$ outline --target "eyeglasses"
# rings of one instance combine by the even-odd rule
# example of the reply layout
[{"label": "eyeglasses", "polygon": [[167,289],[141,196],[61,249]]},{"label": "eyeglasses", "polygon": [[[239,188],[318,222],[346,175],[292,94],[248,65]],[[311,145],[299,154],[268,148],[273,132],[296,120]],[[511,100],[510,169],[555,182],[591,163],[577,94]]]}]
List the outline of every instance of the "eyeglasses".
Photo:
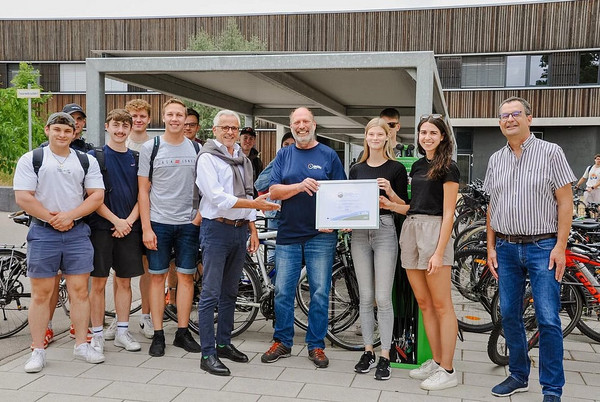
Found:
[{"label": "eyeglasses", "polygon": [[226,132],[230,131],[234,132],[238,132],[239,131],[239,127],[233,126],[215,126]]},{"label": "eyeglasses", "polygon": [[184,127],[189,128],[194,128],[200,125],[197,123],[186,123],[185,122]]},{"label": "eyeglasses", "polygon": [[387,122],[388,127],[393,129],[394,128],[400,124],[399,122]]},{"label": "eyeglasses", "polygon": [[506,121],[512,116],[514,120],[523,114],[523,112],[519,110],[509,113],[501,113],[499,116],[500,120],[502,121]]},{"label": "eyeglasses", "polygon": [[430,118],[437,119],[443,119],[443,115],[439,114],[424,114],[420,116],[420,121],[426,120]]}]

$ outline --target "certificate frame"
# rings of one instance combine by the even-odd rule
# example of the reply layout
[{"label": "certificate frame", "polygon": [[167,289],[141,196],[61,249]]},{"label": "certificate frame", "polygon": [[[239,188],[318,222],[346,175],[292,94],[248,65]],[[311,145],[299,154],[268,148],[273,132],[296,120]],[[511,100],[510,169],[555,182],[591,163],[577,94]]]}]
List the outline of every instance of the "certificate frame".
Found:
[{"label": "certificate frame", "polygon": [[376,179],[365,179],[363,180],[341,180],[319,181],[319,188],[316,194],[316,212],[315,225],[317,229],[379,229],[379,188]]}]

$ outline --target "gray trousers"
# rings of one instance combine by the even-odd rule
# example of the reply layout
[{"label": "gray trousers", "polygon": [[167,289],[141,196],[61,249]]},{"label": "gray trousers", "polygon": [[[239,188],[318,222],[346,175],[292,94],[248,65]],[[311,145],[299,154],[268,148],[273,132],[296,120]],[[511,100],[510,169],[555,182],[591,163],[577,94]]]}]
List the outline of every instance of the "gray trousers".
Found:
[{"label": "gray trousers", "polygon": [[392,215],[380,215],[380,228],[373,230],[362,229],[353,231],[351,245],[352,256],[359,286],[360,302],[360,314],[364,345],[372,345],[374,341],[374,331],[375,325],[374,302],[377,306],[377,321],[379,328],[382,349],[389,350],[391,346],[394,318],[393,314],[392,293],[398,250],[398,240]]}]

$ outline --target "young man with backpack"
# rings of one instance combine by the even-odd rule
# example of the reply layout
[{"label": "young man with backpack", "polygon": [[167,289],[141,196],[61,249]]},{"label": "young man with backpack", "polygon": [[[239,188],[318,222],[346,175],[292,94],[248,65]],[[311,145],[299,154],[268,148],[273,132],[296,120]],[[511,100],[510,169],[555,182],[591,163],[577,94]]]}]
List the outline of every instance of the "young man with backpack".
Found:
[{"label": "young man with backpack", "polygon": [[172,249],[174,248],[178,281],[177,296],[177,306],[178,328],[173,344],[184,349],[188,352],[198,353],[202,350],[188,329],[188,325],[194,291],[193,276],[197,269],[197,255],[200,218],[193,206],[193,194],[195,175],[196,149],[193,142],[184,137],[183,133],[186,116],[186,106],[179,99],[169,99],[163,106],[164,135],[147,142],[141,147],[138,177],[140,218],[143,232],[143,242],[146,248],[151,277],[150,292],[150,308],[154,331],[154,336],[149,351],[150,356],[163,356],[165,349],[165,339],[162,320],[165,306],[165,280],[168,272]]},{"label": "young man with backpack", "polygon": [[105,128],[109,135],[109,142],[101,148],[96,148],[88,153],[95,156],[99,164],[103,177],[105,189],[104,203],[87,219],[91,229],[91,239],[94,249],[94,269],[91,274],[92,280],[90,299],[93,338],[90,345],[102,353],[104,349],[104,337],[103,326],[105,306],[105,288],[111,268],[115,271],[116,293],[115,298],[117,329],[113,344],[129,351],[139,351],[142,347],[129,332],[129,314],[132,296],[131,287],[131,278],[142,275],[144,271],[142,264],[142,237],[137,198],[138,188],[137,181],[138,153],[127,148],[126,142],[132,126],[132,117],[125,109],[115,109],[108,113],[105,123]]},{"label": "young man with backpack", "polygon": [[[44,348],[44,336],[50,316],[52,294],[56,287],[55,279],[60,269],[66,278],[71,308],[71,317],[75,330],[75,346],[73,354],[77,358],[96,364],[104,361],[104,355],[91,347],[86,341],[86,334],[90,309],[87,286],[89,274],[93,269],[93,248],[89,238],[90,228],[82,219],[100,206],[103,201],[104,187],[98,163],[93,157],[68,148],[75,135],[75,122],[70,115],[61,112],[50,115],[45,128],[49,141],[49,146],[25,154],[18,162],[13,185],[17,204],[33,218],[28,235],[27,274],[30,279],[32,296],[29,312],[29,327],[33,338],[32,355],[25,365],[25,372],[40,372],[46,364],[46,356]],[[34,166],[34,155],[37,151],[43,157],[38,166]],[[82,159],[86,159],[87,167],[82,163]]]}]

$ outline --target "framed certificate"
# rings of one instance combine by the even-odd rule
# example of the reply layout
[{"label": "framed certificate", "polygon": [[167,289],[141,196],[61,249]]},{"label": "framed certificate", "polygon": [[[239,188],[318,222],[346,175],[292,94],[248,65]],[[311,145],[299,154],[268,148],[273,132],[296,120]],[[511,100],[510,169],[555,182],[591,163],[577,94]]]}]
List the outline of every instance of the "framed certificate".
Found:
[{"label": "framed certificate", "polygon": [[319,189],[316,193],[316,229],[379,229],[379,190],[376,179],[367,180],[343,180],[319,181]]}]

